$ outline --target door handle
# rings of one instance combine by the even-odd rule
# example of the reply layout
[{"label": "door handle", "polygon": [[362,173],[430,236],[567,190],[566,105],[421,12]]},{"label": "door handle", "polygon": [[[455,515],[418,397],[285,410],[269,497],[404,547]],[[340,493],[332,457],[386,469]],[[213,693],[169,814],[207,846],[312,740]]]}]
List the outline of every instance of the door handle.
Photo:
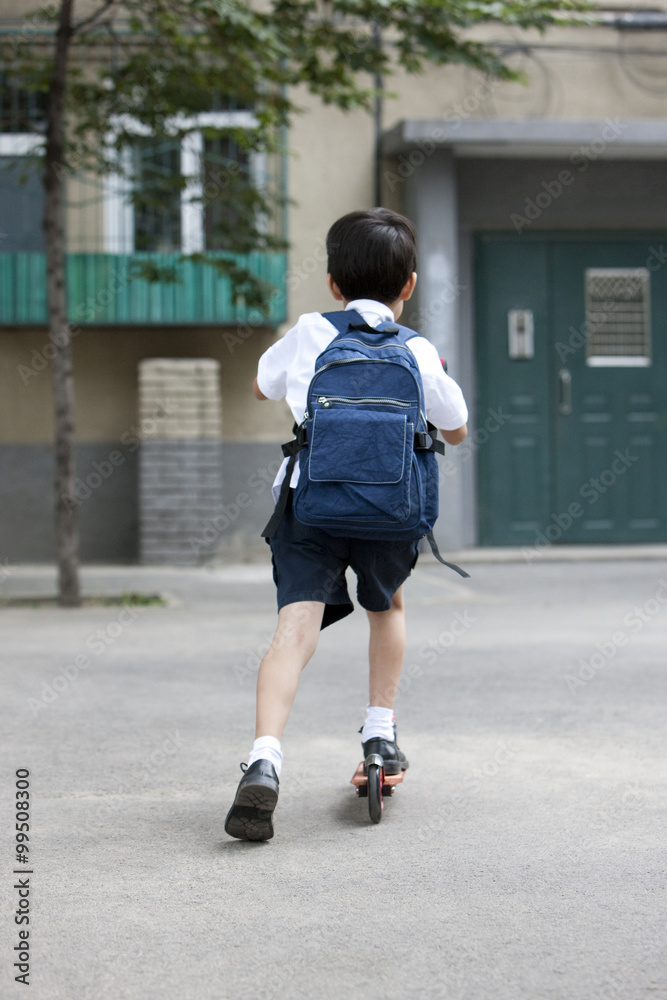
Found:
[{"label": "door handle", "polygon": [[559,413],[566,416],[572,414],[572,379],[570,371],[566,368],[561,368],[558,374],[559,386]]}]

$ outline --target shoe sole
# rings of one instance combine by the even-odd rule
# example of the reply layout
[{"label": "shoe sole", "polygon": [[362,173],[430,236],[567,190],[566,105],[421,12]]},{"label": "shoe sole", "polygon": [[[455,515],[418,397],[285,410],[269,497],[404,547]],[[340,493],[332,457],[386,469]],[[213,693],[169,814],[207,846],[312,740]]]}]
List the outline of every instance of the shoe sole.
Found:
[{"label": "shoe sole", "polygon": [[269,785],[257,784],[248,784],[238,790],[237,795],[225,821],[225,831],[232,837],[254,841],[262,841],[271,839],[274,834],[272,823],[272,815],[278,800],[278,791]]},{"label": "shoe sole", "polygon": [[391,761],[383,758],[384,763],[383,766],[386,775],[395,775],[409,768],[409,762],[405,761]]},{"label": "shoe sole", "polygon": [[[383,768],[386,775],[395,775],[409,768],[409,761],[394,761],[383,758]],[[365,761],[364,763],[364,775],[366,772]]]}]

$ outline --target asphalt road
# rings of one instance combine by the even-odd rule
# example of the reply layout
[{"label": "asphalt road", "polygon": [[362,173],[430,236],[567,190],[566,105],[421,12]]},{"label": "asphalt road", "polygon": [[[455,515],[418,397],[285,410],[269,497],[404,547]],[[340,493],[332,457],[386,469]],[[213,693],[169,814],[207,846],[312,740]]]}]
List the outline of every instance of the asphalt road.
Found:
[{"label": "asphalt road", "polygon": [[[375,826],[349,782],[361,755],[358,733],[366,702],[366,620],[361,611],[323,633],[315,659],[307,669],[284,740],[285,759],[273,841],[253,845],[228,839],[222,827],[252,740],[255,672],[275,621],[274,591],[266,565],[207,570],[90,569],[84,574],[88,592],[158,591],[170,597],[163,608],[0,609],[2,672],[2,917],[0,929],[0,995],[8,1000],[274,1000],[633,1000],[667,997],[665,872],[667,764],[667,560],[554,562],[535,560],[474,565],[468,582],[425,560],[407,586],[409,651],[397,711],[400,743],[412,766]],[[30,781],[29,865],[16,861],[15,801],[17,780]],[[4,576],[1,593],[44,593],[52,584],[52,571],[23,568]],[[29,953],[28,992],[13,963]]]}]

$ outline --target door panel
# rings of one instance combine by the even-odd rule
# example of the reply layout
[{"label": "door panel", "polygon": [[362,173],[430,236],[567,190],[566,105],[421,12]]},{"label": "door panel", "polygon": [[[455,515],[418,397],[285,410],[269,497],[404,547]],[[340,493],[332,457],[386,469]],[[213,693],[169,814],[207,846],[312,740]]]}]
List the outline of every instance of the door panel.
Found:
[{"label": "door panel", "polygon": [[[660,271],[650,272],[646,266],[651,257],[651,242],[627,239],[616,241],[553,242],[551,264],[553,334],[559,360],[571,375],[571,413],[556,407],[554,444],[556,473],[553,491],[557,510],[566,510],[571,502],[577,502],[584,508],[567,531],[565,542],[614,542],[657,541],[664,537],[664,475],[657,475],[653,467],[664,432],[659,419],[661,396],[664,416],[665,325],[667,314],[667,279]],[[641,357],[619,358],[613,355],[602,365],[587,358],[587,348],[597,325],[586,311],[586,274],[626,275],[626,284],[633,281],[633,274],[645,275],[649,286],[652,353],[651,364],[640,364]],[[636,309],[618,292],[604,304],[602,325],[615,328],[617,342],[632,339],[638,327]]]},{"label": "door panel", "polygon": [[[666,541],[667,465],[664,461],[667,427],[667,265],[654,266],[666,255],[652,252],[661,236],[535,234],[528,237],[491,233],[477,239],[477,337],[480,402],[477,428],[483,428],[489,410],[495,407],[504,415],[499,430],[478,441],[481,544],[540,545],[544,543]],[[508,312],[531,309],[534,322],[534,357],[511,358],[508,347]],[[650,306],[651,363],[642,358],[642,323]],[[613,290],[605,301],[597,301],[594,290],[605,287]]]},{"label": "door panel", "polygon": [[[537,245],[529,255],[519,243],[500,243],[491,240],[480,243],[478,265],[480,296],[478,302],[480,329],[478,364],[482,405],[478,416],[479,456],[484,472],[480,477],[480,530],[482,544],[513,544],[530,541],[542,522],[544,508],[548,507],[549,465],[547,402],[543,388],[547,378],[548,344],[545,335],[548,311],[546,247]],[[534,358],[519,362],[510,360],[508,354],[508,313],[510,309],[532,310],[534,323]],[[494,423],[488,417],[494,412],[500,416]]]}]

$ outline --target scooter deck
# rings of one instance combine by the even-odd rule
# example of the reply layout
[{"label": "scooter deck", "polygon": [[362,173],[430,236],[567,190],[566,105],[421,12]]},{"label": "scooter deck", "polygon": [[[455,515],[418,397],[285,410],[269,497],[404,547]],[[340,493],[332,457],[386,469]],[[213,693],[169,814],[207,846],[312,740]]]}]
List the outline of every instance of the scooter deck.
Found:
[{"label": "scooter deck", "polygon": [[[358,766],[350,782],[358,788],[367,785],[367,776],[364,772],[364,762],[362,761]],[[384,776],[383,785],[393,786],[404,781],[405,771],[401,771],[397,774],[390,775],[386,774]]]}]

